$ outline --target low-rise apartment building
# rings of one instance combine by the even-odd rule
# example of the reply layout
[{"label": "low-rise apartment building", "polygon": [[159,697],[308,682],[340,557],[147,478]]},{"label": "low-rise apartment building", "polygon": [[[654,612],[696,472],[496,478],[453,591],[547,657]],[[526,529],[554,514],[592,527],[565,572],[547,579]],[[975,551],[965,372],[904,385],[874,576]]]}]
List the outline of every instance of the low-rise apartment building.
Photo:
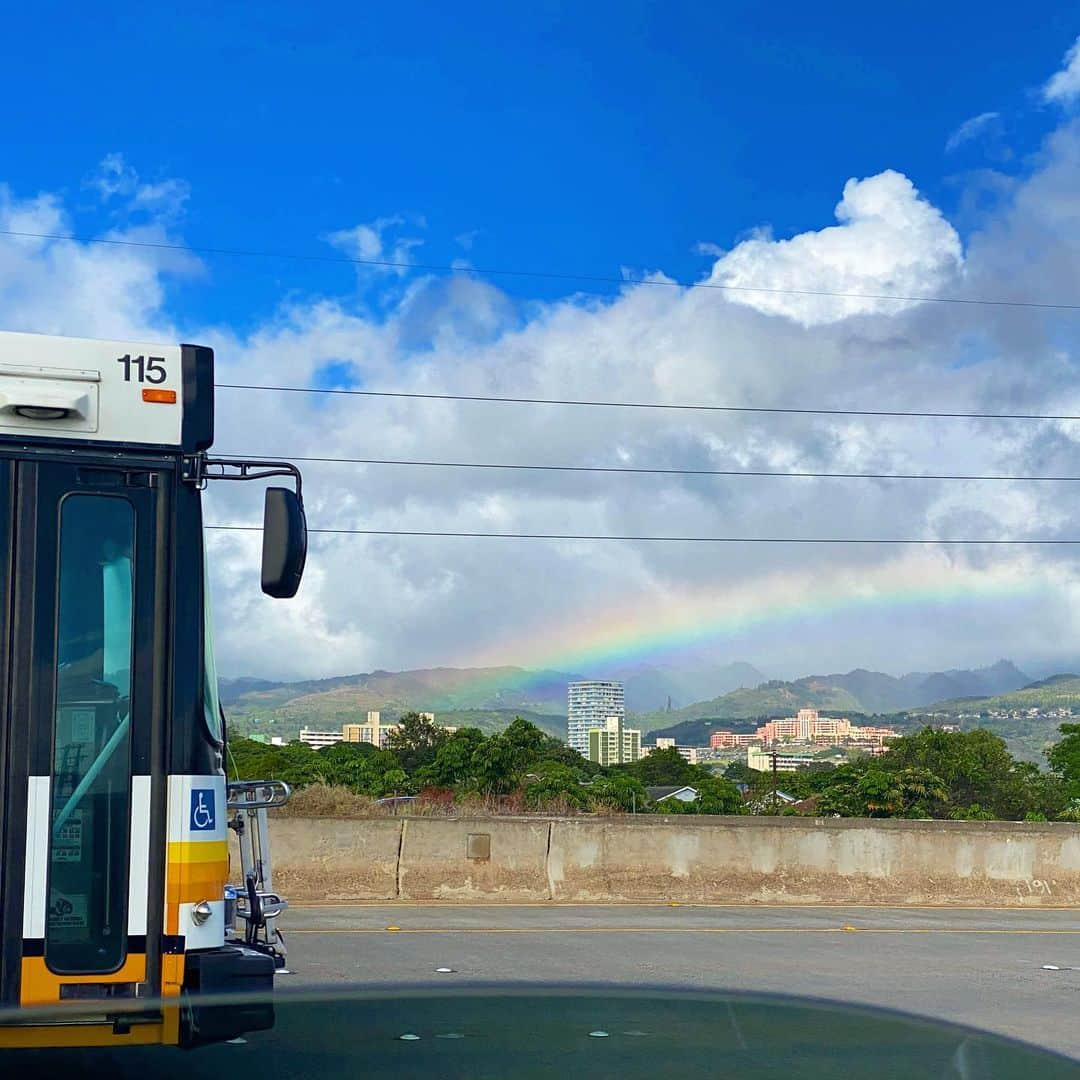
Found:
[{"label": "low-rise apartment building", "polygon": [[641,730],[635,729],[623,728],[621,716],[612,716],[605,719],[602,726],[593,726],[588,731],[588,760],[604,765],[626,764],[641,759]]},{"label": "low-rise apartment building", "polygon": [[675,739],[666,737],[658,737],[654,746],[647,749],[647,753],[663,750],[674,749],[690,764],[699,764],[700,751],[706,748],[678,746]]},{"label": "low-rise apartment building", "polygon": [[723,730],[710,733],[710,749],[727,749],[743,747],[757,744],[762,741],[762,736],[757,733],[745,734]]},{"label": "low-rise apartment building", "polygon": [[811,756],[779,752],[771,752],[752,746],[747,748],[747,766],[753,770],[763,772],[773,771],[773,758],[775,753],[777,772],[793,772],[817,763],[817,759]]},{"label": "low-rise apartment building", "polygon": [[321,731],[305,728],[299,732],[299,741],[309,746],[315,750],[320,750],[344,741],[345,737],[342,731]]}]

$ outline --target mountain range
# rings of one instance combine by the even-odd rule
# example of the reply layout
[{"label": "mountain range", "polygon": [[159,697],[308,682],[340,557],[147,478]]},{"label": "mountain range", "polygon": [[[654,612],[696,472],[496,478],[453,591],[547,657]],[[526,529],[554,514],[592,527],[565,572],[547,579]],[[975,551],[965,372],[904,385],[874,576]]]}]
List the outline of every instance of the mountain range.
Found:
[{"label": "mountain range", "polygon": [[751,689],[739,689],[668,712],[652,711],[636,718],[645,730],[655,729],[662,721],[667,725],[681,721],[710,717],[729,719],[771,716],[790,713],[803,706],[868,714],[890,713],[928,706],[942,700],[990,696],[1015,690],[1030,684],[1033,680],[1007,659],[985,668],[928,673],[922,672],[896,677],[859,668],[844,674],[814,675],[788,682],[776,680],[763,682]]},{"label": "mountain range", "polygon": [[[443,714],[449,723],[467,721],[492,731],[504,725],[516,713],[526,714],[554,733],[563,730],[566,707],[566,684],[583,676],[570,672],[530,670],[509,666],[483,669],[435,668],[396,672],[382,671],[296,682],[243,678],[220,680],[222,701],[241,730],[256,721],[267,723],[282,734],[294,736],[301,726],[334,728],[369,708],[384,711],[388,718],[413,709]],[[624,682],[628,709],[635,724],[647,732],[699,718],[731,720],[790,714],[800,706],[868,714],[924,707],[941,700],[1001,694],[1031,684],[1031,678],[1004,659],[987,668],[910,674],[899,677],[860,668],[843,674],[817,675],[790,681],[770,680],[747,662],[689,667],[642,665],[603,673]]]}]

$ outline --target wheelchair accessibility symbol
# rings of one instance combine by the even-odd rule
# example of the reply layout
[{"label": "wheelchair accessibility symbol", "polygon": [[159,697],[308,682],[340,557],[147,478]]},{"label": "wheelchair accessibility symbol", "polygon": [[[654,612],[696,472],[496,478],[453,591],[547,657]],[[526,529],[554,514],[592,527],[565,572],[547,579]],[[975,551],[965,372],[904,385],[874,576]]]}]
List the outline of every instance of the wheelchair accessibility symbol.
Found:
[{"label": "wheelchair accessibility symbol", "polygon": [[191,794],[190,817],[190,830],[195,831],[207,831],[215,829],[215,789],[192,789]]}]

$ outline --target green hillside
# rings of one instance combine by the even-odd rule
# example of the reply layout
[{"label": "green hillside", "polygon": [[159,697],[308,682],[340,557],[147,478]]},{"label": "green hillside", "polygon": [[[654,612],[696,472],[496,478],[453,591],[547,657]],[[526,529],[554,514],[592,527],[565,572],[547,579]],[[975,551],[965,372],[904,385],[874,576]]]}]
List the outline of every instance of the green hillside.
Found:
[{"label": "green hillside", "polygon": [[[281,738],[288,741],[297,739],[302,727],[333,731],[340,729],[343,723],[356,721],[356,713],[349,714],[340,719],[330,716],[292,715],[287,707],[279,710],[262,711],[257,715],[227,710],[229,732],[241,736],[262,735]],[[523,710],[447,710],[436,713],[437,722],[446,726],[459,727],[475,727],[489,735],[505,729],[516,716],[521,716],[548,734],[561,738],[566,737],[566,717]],[[396,711],[383,709],[382,722],[392,722],[401,714]]]},{"label": "green hillside", "polygon": [[1080,676],[1072,674],[1060,674],[1011,692],[980,698],[960,698],[939,702],[920,711],[948,713],[952,715],[1033,709],[1044,711],[1063,708],[1080,712]]},{"label": "green hillside", "polygon": [[433,711],[439,714],[453,711],[477,710],[481,713],[517,712],[558,717],[565,716],[566,683],[574,677],[565,673],[505,667],[484,669],[433,668],[399,672],[382,671],[294,683],[279,683],[251,680],[222,680],[222,700],[229,714],[239,720],[283,721],[299,730],[300,726],[333,728],[355,720],[369,710],[380,710],[390,717],[409,711]]},{"label": "green hillside", "polygon": [[815,680],[803,680],[797,683],[774,680],[752,689],[742,688],[711,700],[699,702],[678,710],[638,714],[633,717],[634,723],[647,733],[691,720],[709,719],[724,720],[752,719],[762,717],[793,715],[800,708],[817,708],[828,711],[851,712],[863,711],[860,703],[849,691]]},{"label": "green hillside", "polygon": [[[902,727],[919,727],[933,714],[936,722],[944,715],[955,720],[964,729],[982,727],[1004,738],[1014,756],[1045,766],[1045,749],[1059,738],[1059,725],[1068,722],[1080,713],[1080,676],[1073,674],[1060,674],[1011,692],[977,698],[957,698],[936,703],[923,709],[909,711],[901,720]],[[1028,715],[1030,710],[1037,710],[1036,715]]]},{"label": "green hillside", "polygon": [[[741,690],[679,710],[634,717],[634,721],[651,736],[675,737],[681,745],[705,746],[712,731],[725,728],[741,732],[754,729],[746,720],[794,714],[799,707],[814,707],[831,714],[842,713],[857,723],[883,724],[905,733],[915,732],[928,723],[954,722],[966,730],[980,726],[1002,737],[1015,757],[1045,766],[1045,749],[1059,738],[1058,726],[1069,719],[1069,715],[1050,715],[1065,710],[1080,716],[1080,676],[1065,673],[1008,693],[976,698],[954,698],[916,709],[871,715],[851,693],[818,680],[801,680],[796,683],[769,682],[753,690]],[[1039,710],[1035,715],[1028,715],[1029,710]]]},{"label": "green hillside", "polygon": [[757,720],[740,720],[722,719],[713,717],[683,721],[666,728],[656,728],[651,731],[649,740],[650,744],[654,738],[675,738],[678,745],[699,747],[708,746],[710,737],[715,730],[728,730],[741,734],[752,734],[757,726]]}]

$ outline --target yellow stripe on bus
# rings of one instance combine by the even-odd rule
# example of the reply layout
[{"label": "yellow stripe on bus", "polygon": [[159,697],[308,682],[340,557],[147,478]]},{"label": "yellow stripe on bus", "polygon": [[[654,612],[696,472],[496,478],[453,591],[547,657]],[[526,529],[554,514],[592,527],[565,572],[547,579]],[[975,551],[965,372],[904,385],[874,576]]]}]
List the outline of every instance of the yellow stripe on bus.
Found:
[{"label": "yellow stripe on bus", "polygon": [[224,840],[211,840],[209,841],[180,841],[169,842],[167,846],[167,863],[183,864],[213,862],[228,859],[228,842]]},{"label": "yellow stripe on bus", "polygon": [[43,957],[22,957],[21,965],[20,1001],[22,1005],[48,1004],[59,1002],[61,985],[78,984],[140,983],[147,979],[145,954],[129,954],[119,970],[108,974],[62,975],[50,971]]},{"label": "yellow stripe on bus", "polygon": [[[166,890],[166,903],[172,905],[223,900],[224,888],[228,878],[228,866],[226,862],[187,865],[175,876],[170,874]],[[175,929],[168,932],[175,933]]]},{"label": "yellow stripe on bus", "polygon": [[228,842],[223,840],[177,841],[167,843],[166,898],[166,934],[179,934],[179,904],[222,900],[229,875]]},{"label": "yellow stripe on bus", "polygon": [[0,1048],[65,1048],[160,1044],[168,1040],[163,1024],[133,1025],[129,1031],[122,1034],[115,1033],[112,1023],[100,1024],[73,1023],[69,1025],[57,1024],[26,1026],[3,1025],[0,1029]]}]

